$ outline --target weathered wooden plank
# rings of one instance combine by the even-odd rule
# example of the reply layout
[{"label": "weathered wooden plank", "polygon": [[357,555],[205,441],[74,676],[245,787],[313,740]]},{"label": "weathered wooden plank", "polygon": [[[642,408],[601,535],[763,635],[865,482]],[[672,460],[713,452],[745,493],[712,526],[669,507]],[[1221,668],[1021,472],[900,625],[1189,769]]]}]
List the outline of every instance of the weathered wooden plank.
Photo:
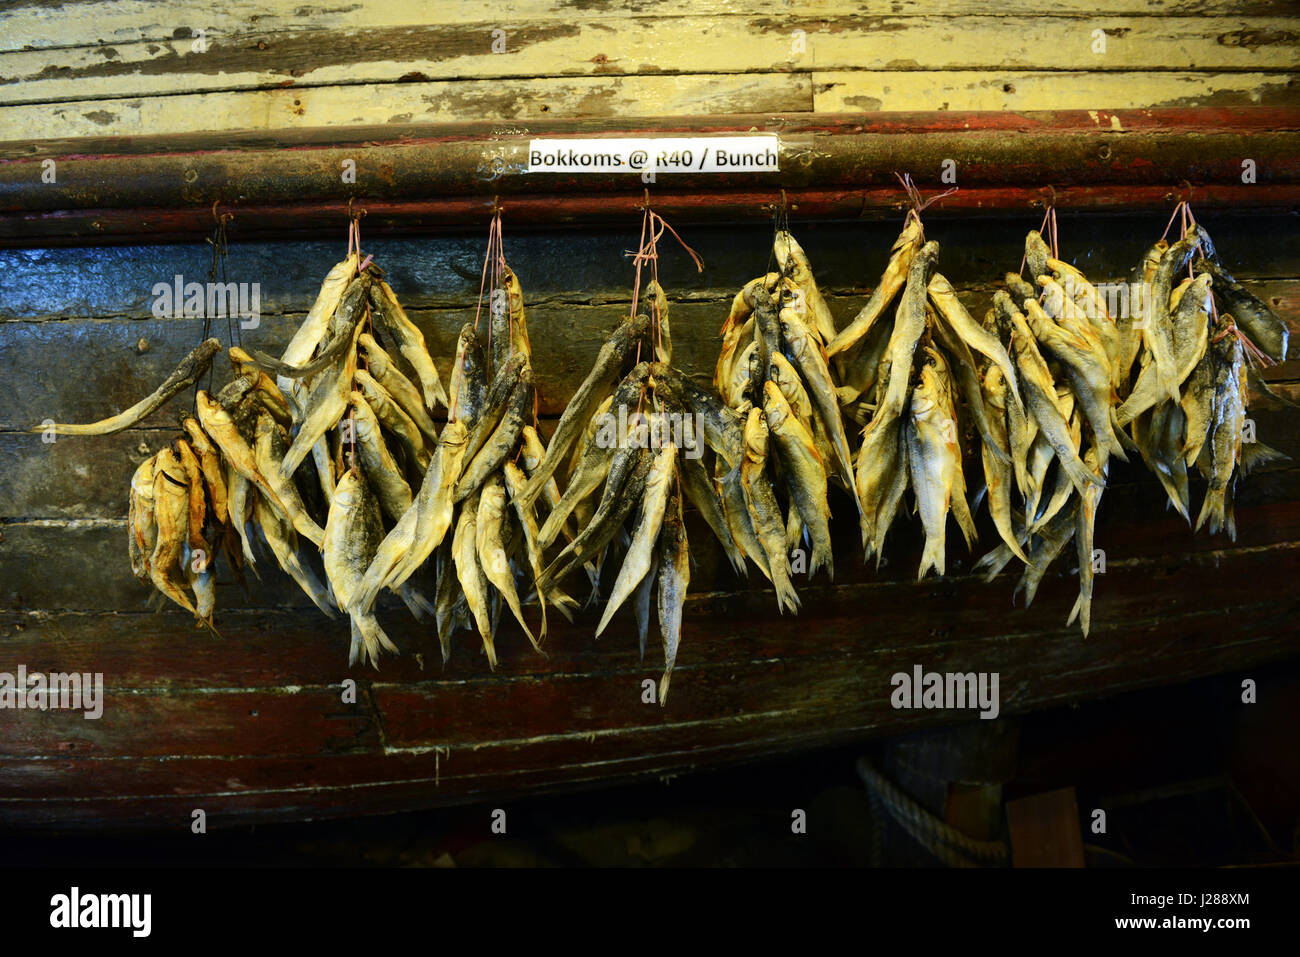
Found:
[{"label": "weathered wooden plank", "polygon": [[799,112],[813,109],[812,79],[808,73],[742,74],[738,75],[644,75],[530,79],[505,82],[495,79],[292,87],[227,91],[172,92],[142,97],[134,94],[68,101],[0,106],[5,139],[38,140],[57,129],[61,136],[92,136],[129,131],[132,136],[206,131],[279,130],[411,122],[443,123],[487,119],[511,121],[553,117],[574,118],[701,115],[743,112]]},{"label": "weathered wooden plank", "polygon": [[[1293,70],[1298,37],[1292,20],[1274,17],[1183,17],[1099,16],[1091,20],[996,16],[824,17],[759,12],[752,15],[623,17],[601,22],[485,20],[452,24],[357,28],[327,42],[316,32],[259,33],[254,37],[211,37],[200,53],[189,38],[88,47],[0,53],[0,102],[11,104],[97,97],[121,97],[297,86],[390,83],[406,78],[459,79],[616,74],[788,72],[815,65],[818,69],[951,70],[1148,70],[1153,63],[1170,70]],[[1094,30],[1106,31],[1104,50],[1097,50]]]},{"label": "weathered wooden plank", "polygon": [[[155,283],[207,280],[211,251],[203,242],[172,245],[95,246],[0,250],[0,267],[10,282],[0,307],[0,319],[150,319]],[[625,251],[638,240],[640,212],[630,200],[622,225],[596,232],[540,233],[514,225],[510,199],[504,200],[506,257],[522,282],[527,306],[628,302],[635,271]],[[483,212],[481,229],[430,239],[380,233],[369,215],[363,222],[363,240],[408,310],[473,307],[479,296],[488,212]],[[341,213],[334,222],[333,241],[270,242],[251,239],[243,230],[254,227],[237,206],[230,230],[229,281],[258,284],[262,315],[303,314],[315,298],[321,279],[343,254],[347,219]],[[660,246],[659,278],[673,299],[729,301],[739,287],[768,266],[772,236],[769,224],[695,224],[677,227],[681,235],[703,258],[705,269],[700,273],[674,242]],[[1026,231],[1041,225],[1041,207],[976,221],[944,213],[953,196],[926,211],[927,235],[942,244],[938,267],[960,289],[969,288],[977,298],[1005,272],[1019,267]],[[820,287],[832,296],[864,294],[877,282],[902,221],[902,211],[885,222],[809,222],[793,209],[793,233],[807,251]],[[1164,230],[1174,202],[1161,214],[1095,214],[1063,206],[1058,211],[1061,252],[1096,281],[1122,279]],[[1231,210],[1201,211],[1197,219],[1211,232],[1226,266],[1242,280],[1288,280],[1300,275],[1300,234],[1290,226],[1290,216]],[[912,170],[927,196],[938,184],[938,171]],[[848,300],[832,305],[843,322],[858,308]]]},{"label": "weathered wooden plank", "polygon": [[[726,761],[851,740],[912,727],[952,721],[951,712],[895,712],[887,706],[888,672],[852,673],[848,662],[839,662],[834,684],[853,693],[835,710],[801,707],[788,712],[764,711],[694,723],[511,740],[463,749],[432,746],[417,754],[348,755],[313,761],[289,759],[224,761],[225,777],[214,761],[177,759],[164,762],[0,759],[0,817],[10,822],[100,824],[113,820],[137,823],[185,817],[200,799],[214,827],[239,821],[430,807],[520,791],[563,788]],[[1289,627],[1278,633],[1275,609],[1262,608],[1263,619],[1241,612],[1238,620],[1257,636],[1206,649],[1206,636],[1222,638],[1221,622],[1204,615],[1199,625],[1179,620],[1181,649],[1162,662],[1166,669],[1157,675],[1147,659],[1128,661],[1090,677],[1105,682],[1112,693],[1169,679],[1183,680],[1220,669],[1263,662],[1295,651],[1295,635]],[[1065,668],[1066,681],[1015,682],[1027,659],[1015,649],[1005,649],[1016,661],[982,656],[975,664],[941,661],[932,667],[1003,668],[1004,684],[1016,693],[1002,702],[1008,712],[1079,698],[1078,680]],[[35,785],[16,794],[5,792],[14,780]],[[1077,641],[1073,654],[1091,657],[1092,649]],[[860,690],[873,678],[879,689],[865,696]],[[36,790],[58,796],[35,799]]]},{"label": "weathered wooden plank", "polygon": [[[931,668],[930,648],[922,648],[912,656],[839,659],[844,677],[866,686],[870,694],[855,699],[855,721],[844,721],[810,707],[753,711],[703,721],[611,727],[594,732],[572,730],[550,735],[474,741],[464,746],[451,742],[403,748],[390,745],[377,752],[348,751],[328,758],[243,756],[236,775],[231,760],[178,756],[170,760],[132,762],[74,754],[0,758],[0,806],[5,816],[41,795],[117,799],[168,794],[240,794],[281,792],[281,800],[294,800],[282,792],[313,789],[361,791],[371,811],[369,790],[401,782],[424,784],[437,804],[495,787],[536,785],[545,769],[568,772],[551,780],[553,785],[576,773],[617,775],[647,758],[665,770],[715,761],[723,750],[770,754],[920,726],[953,722],[955,715],[923,711],[895,711],[886,707],[891,667],[907,669],[922,660]],[[1159,682],[1164,675],[1187,679],[1236,656],[1234,667],[1248,667],[1286,653],[1295,643],[1291,632],[1260,629],[1253,638],[1214,637],[1208,614],[1182,615],[1159,634],[1142,625],[1137,634],[1159,643],[1160,669],[1136,666],[1127,658],[1107,676],[1113,693]],[[1078,669],[1060,668],[1063,678],[1033,680],[1013,709],[1022,710],[1093,696],[1077,686]],[[1033,641],[1038,652],[1076,661],[1096,648],[1079,639],[1067,646],[1053,636],[1027,636],[1007,644],[1007,656],[1019,674],[1033,657],[1021,646]],[[1245,630],[1277,619],[1273,611],[1258,603],[1238,609],[1239,623]],[[951,664],[956,670],[988,667],[989,662],[972,641]],[[1161,639],[1163,635],[1180,634],[1184,644],[1176,650]],[[1098,635],[1107,641],[1121,640],[1104,628]],[[629,714],[640,717],[654,706],[642,706]],[[1138,641],[1128,641],[1137,656],[1142,653]]]},{"label": "weathered wooden plank", "polygon": [[1041,71],[927,71],[905,70],[725,75],[650,75],[574,78],[533,78],[504,86],[499,80],[462,80],[178,93],[71,100],[0,107],[8,139],[43,139],[52,129],[67,137],[100,135],[116,130],[130,130],[132,136],[190,132],[328,127],[395,122],[459,122],[481,119],[525,122],[546,117],[637,117],[814,110],[821,113],[939,108],[953,110],[1134,109],[1181,106],[1285,106],[1295,101],[1295,75],[1270,73]]},{"label": "weathered wooden plank", "polygon": [[[0,216],[0,248],[112,244],[125,242],[190,243],[210,232],[211,206],[166,209],[133,207],[21,212]],[[623,226],[629,213],[641,210],[645,195],[625,188],[557,196],[535,192],[512,195],[510,205],[514,228],[585,226],[592,229]],[[689,187],[656,191],[655,210],[680,226],[718,224],[767,226],[778,188],[702,190]],[[367,200],[372,226],[391,234],[445,235],[478,229],[498,194],[475,194],[436,200]],[[803,187],[785,189],[787,199],[806,221],[845,220],[895,222],[905,205],[896,186],[871,186],[858,189]],[[1059,206],[1101,214],[1140,213],[1161,217],[1188,193],[1184,185],[1109,185],[1052,186]],[[334,231],[347,209],[346,202],[311,201],[282,204],[241,205],[250,233],[262,237],[307,238]],[[1300,185],[1265,183],[1249,186],[1211,183],[1197,186],[1193,193],[1198,214],[1229,212],[1275,216],[1300,206]],[[1041,207],[1049,185],[1041,172],[1026,171],[1027,186],[980,186],[947,196],[942,217],[956,215],[975,217]]]},{"label": "weathered wooden plank", "polygon": [[295,692],[262,690],[246,692],[200,693],[195,695],[151,694],[105,694],[102,717],[88,720],[82,711],[14,709],[6,712],[6,720],[0,727],[0,752],[8,756],[120,757],[233,756],[248,753],[289,756],[328,755],[378,749],[380,732],[368,701],[344,705],[337,689],[305,689]]},{"label": "weathered wooden plank", "polygon": [[126,494],[131,477],[138,465],[178,434],[178,429],[145,430],[141,429],[101,438],[91,443],[59,440],[45,444],[40,435],[20,433],[0,433],[0,459],[9,464],[0,473],[0,517],[9,520],[17,518],[37,519],[54,518],[73,520],[103,518],[124,518]]},{"label": "weathered wooden plank", "polygon": [[[1239,110],[1138,110],[1122,115],[1103,111],[835,114],[771,114],[643,119],[548,120],[505,128],[492,124],[403,124],[292,131],[287,142],[278,131],[0,144],[0,190],[9,206],[0,222],[0,242],[31,247],[48,240],[98,244],[146,234],[167,239],[208,232],[213,200],[238,205],[247,215],[242,228],[251,232],[317,234],[329,230],[353,199],[363,198],[373,227],[387,230],[478,225],[495,197],[503,197],[517,222],[606,224],[636,213],[645,200],[637,175],[626,173],[528,175],[524,170],[532,137],[543,135],[655,134],[779,130],[781,171],[739,174],[675,174],[656,194],[656,207],[681,221],[766,219],[781,188],[813,218],[895,217],[902,204],[895,172],[912,170],[924,186],[955,162],[962,190],[946,200],[948,212],[1033,207],[1052,185],[1063,207],[1166,209],[1191,188],[1198,208],[1290,208],[1300,194],[1295,146],[1300,110],[1261,107]],[[1247,155],[1256,162],[1258,182],[1243,185],[1241,161]],[[348,162],[358,163],[358,183],[344,183],[338,172]],[[50,158],[57,160],[57,180],[43,182]]]},{"label": "weathered wooden plank", "polygon": [[[482,17],[482,7],[462,2],[427,3],[411,0],[384,3],[360,2],[339,7],[307,5],[295,0],[239,0],[204,9],[198,17],[190,5],[174,0],[121,0],[109,6],[89,0],[64,0],[56,3],[19,1],[0,17],[5,26],[0,51],[168,40],[195,36],[199,28],[214,36],[277,32],[340,33],[360,28],[418,25],[453,25]],[[587,22],[649,14],[667,18],[685,15],[714,16],[754,13],[833,17],[933,14],[933,6],[920,0],[869,0],[857,4],[843,0],[779,0],[762,4],[744,0],[586,0],[578,7],[564,0],[504,0],[493,7],[503,22],[570,21],[577,15]],[[1150,0],[1099,0],[1082,8],[1052,8],[1049,14],[1031,0],[1008,0],[997,7],[999,14],[1091,18],[1100,14],[1173,15],[1275,15],[1295,9],[1293,4],[1271,0]],[[944,7],[952,15],[990,13],[988,5],[977,0],[955,0]]]},{"label": "weathered wooden plank", "polygon": [[1296,78],[1295,74],[1085,70],[1077,71],[992,69],[976,71],[816,71],[812,77],[816,112],[907,110],[930,108],[961,110],[1027,110],[1050,109],[1119,110],[1167,107],[1221,107],[1270,105],[1281,106],[1296,101]]},{"label": "weathered wooden plank", "polygon": [[[1126,632],[1133,640],[1120,642],[1116,632],[1094,636],[1117,654],[1107,655],[1081,641],[1061,641],[1048,648],[1043,637],[1028,634],[1016,640],[954,641],[942,647],[923,649],[896,648],[880,654],[865,649],[844,657],[786,657],[720,666],[702,665],[678,675],[668,702],[657,714],[640,700],[640,686],[631,679],[614,688],[602,676],[558,675],[522,686],[494,681],[481,686],[470,713],[437,685],[376,685],[371,691],[382,714],[389,747],[465,747],[484,734],[488,740],[520,738],[519,713],[530,715],[526,736],[594,733],[626,721],[652,727],[698,724],[760,711],[819,713],[838,724],[858,724],[869,714],[885,725],[889,715],[890,676],[920,663],[927,670],[943,672],[985,671],[999,673],[1001,702],[1006,711],[1021,710],[1041,697],[1044,686],[1073,687],[1075,693],[1104,693],[1110,679],[1144,661],[1157,671],[1170,659],[1202,653],[1206,658],[1230,655],[1251,641],[1244,633],[1225,635],[1218,618],[1203,614],[1147,621]],[[1294,602],[1245,615],[1262,634],[1275,634],[1296,606]],[[1291,635],[1290,648],[1300,648],[1300,636]],[[476,736],[468,742],[458,737],[465,732]],[[1039,653],[1044,657],[1034,664],[1028,662]]]}]

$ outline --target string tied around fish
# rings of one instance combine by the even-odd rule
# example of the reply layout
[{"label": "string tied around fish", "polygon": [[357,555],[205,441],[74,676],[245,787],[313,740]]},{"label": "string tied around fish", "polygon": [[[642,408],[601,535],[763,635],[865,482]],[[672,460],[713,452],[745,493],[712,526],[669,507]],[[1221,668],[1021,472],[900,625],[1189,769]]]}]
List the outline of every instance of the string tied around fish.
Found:
[{"label": "string tied around fish", "polygon": [[[219,271],[223,286],[227,283],[228,249],[227,224],[234,219],[234,212],[219,211],[220,200],[214,200],[212,207],[214,226],[213,235],[206,240],[212,248],[212,257],[208,275],[209,283],[216,283]],[[242,346],[241,326],[233,323],[228,309],[227,320],[228,341]],[[205,310],[201,343],[210,338],[212,316]],[[214,371],[209,365],[207,391],[212,392]],[[195,387],[194,407],[197,412],[197,397],[199,389],[196,380]]]},{"label": "string tied around fish", "polygon": [[[360,259],[362,250],[360,220],[366,216],[365,208],[355,207],[353,198],[349,198],[347,210],[348,222],[348,232],[346,258],[350,258],[355,254]],[[354,475],[359,474],[356,456],[356,441],[355,408],[349,403],[348,412],[348,441],[349,469]],[[373,327],[369,301],[364,304],[364,321],[367,334],[373,336]],[[366,270],[373,260],[373,254],[368,254],[359,264],[357,268],[358,275]],[[363,350],[360,357],[361,368],[369,372],[369,362],[368,357]],[[350,388],[355,391],[355,380]]]},{"label": "string tied around fish", "polygon": [[925,243],[925,237],[923,223],[920,214],[931,205],[940,200],[958,192],[958,187],[954,186],[940,193],[935,194],[925,200],[911,178],[910,172],[901,174],[895,171],[894,175],[899,181],[907,197],[908,211],[905,217],[904,226],[909,221],[914,220],[918,226],[921,242]]},{"label": "string tied around fish", "polygon": [[[649,193],[646,189],[638,251],[624,250],[624,256],[632,258],[635,268],[635,273],[629,317],[635,319],[642,285],[642,272],[645,264],[649,264],[650,278],[659,289],[658,270],[658,242],[667,231],[687,253],[695,264],[698,272],[703,272],[704,264],[694,249],[688,245],[665,219],[651,208]],[[663,344],[661,318],[657,299],[651,301],[652,340],[657,350],[662,350]],[[639,414],[645,395],[645,386],[643,382],[637,408]],[[637,342],[636,362],[641,362],[641,343]]]},{"label": "string tied around fish", "polygon": [[[1056,195],[1053,187],[1049,185],[1042,190],[1046,194],[1043,199],[1044,209],[1044,216],[1038,231],[1049,247],[1053,258],[1059,260],[1059,237],[1056,212]],[[1022,254],[1022,259],[1018,272],[1022,277],[1027,260],[1028,248]],[[1045,289],[1040,299],[1046,295]]]}]

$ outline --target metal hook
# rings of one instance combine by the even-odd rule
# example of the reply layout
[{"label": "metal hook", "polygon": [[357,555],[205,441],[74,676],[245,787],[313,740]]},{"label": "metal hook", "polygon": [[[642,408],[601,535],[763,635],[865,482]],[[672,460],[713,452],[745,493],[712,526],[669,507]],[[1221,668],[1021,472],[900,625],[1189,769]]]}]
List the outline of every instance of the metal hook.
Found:
[{"label": "metal hook", "polygon": [[1051,184],[1047,184],[1038,191],[1042,197],[1041,201],[1048,210],[1057,207],[1057,197],[1054,188]]},{"label": "metal hook", "polygon": [[363,208],[358,207],[354,210],[354,197],[349,197],[347,208],[348,217],[354,221],[358,221],[365,216],[367,211]]},{"label": "metal hook", "polygon": [[230,212],[223,212],[219,214],[218,211],[220,200],[218,199],[213,201],[212,212],[214,221],[217,225],[221,225],[234,219],[234,214]]}]

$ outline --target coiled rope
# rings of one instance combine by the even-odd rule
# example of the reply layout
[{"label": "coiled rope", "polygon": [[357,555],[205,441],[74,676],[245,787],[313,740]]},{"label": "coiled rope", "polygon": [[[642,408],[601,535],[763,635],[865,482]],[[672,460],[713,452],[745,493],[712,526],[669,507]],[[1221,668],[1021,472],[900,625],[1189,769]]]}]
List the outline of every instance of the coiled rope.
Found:
[{"label": "coiled rope", "polygon": [[866,786],[874,810],[882,804],[896,822],[927,851],[951,867],[1008,866],[1010,854],[1007,845],[999,841],[981,841],[968,837],[936,817],[905,794],[876,770],[868,759],[861,757],[857,763],[858,773]]}]

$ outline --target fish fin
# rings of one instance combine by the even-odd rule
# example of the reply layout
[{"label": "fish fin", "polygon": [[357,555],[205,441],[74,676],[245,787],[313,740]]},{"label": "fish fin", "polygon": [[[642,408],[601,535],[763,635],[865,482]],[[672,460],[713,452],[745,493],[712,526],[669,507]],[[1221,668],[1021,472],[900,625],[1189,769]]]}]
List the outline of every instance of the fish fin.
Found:
[{"label": "fish fin", "polygon": [[1006,543],[996,547],[984,555],[975,563],[973,570],[977,572],[985,572],[985,582],[991,581],[999,575],[1010,561],[1012,557],[1018,557]]},{"label": "fish fin", "polygon": [[1067,620],[1067,626],[1072,625],[1078,618],[1080,621],[1080,626],[1085,638],[1088,636],[1089,625],[1088,621],[1089,615],[1084,613],[1082,619],[1080,616],[1085,604],[1082,593],[1077,596],[1072,609]]},{"label": "fish fin", "polygon": [[1265,395],[1270,399],[1293,409],[1300,409],[1300,403],[1274,391],[1269,384],[1256,370],[1253,366],[1247,363],[1247,377],[1249,385]]},{"label": "fish fin", "polygon": [[658,692],[658,696],[661,707],[665,706],[668,693],[671,675],[673,668],[670,664],[665,670],[659,683]]},{"label": "fish fin", "polygon": [[[1135,442],[1118,422],[1114,409],[1111,410],[1112,422],[1112,427],[1119,442],[1127,451],[1136,452],[1140,455],[1142,451]],[[1129,461],[1125,455],[1120,457],[1125,461]]]},{"label": "fish fin", "polygon": [[361,654],[363,663],[367,661],[378,670],[378,663],[382,648],[396,655],[400,651],[379,625],[377,619],[372,615],[358,616],[351,618],[357,635],[361,638]]},{"label": "fish fin", "polygon": [[1291,457],[1263,443],[1242,443],[1240,458],[1241,471],[1243,475],[1248,475],[1255,469],[1271,462],[1289,460]]},{"label": "fish fin", "polygon": [[1086,466],[1077,455],[1066,458],[1057,455],[1058,462],[1065,468],[1075,487],[1081,495],[1086,494],[1087,490],[1091,484],[1105,488],[1105,480]]},{"label": "fish fin", "polygon": [[959,492],[953,492],[951,510],[964,536],[968,549],[972,549],[978,538],[971,509],[964,495]]},{"label": "fish fin", "polygon": [[398,591],[399,595],[417,621],[422,621],[425,614],[436,614],[436,608],[419,591],[407,584],[403,584]]},{"label": "fish fin", "polygon": [[563,591],[557,588],[552,588],[547,593],[547,599],[553,607],[557,609],[571,624],[574,620],[574,611],[581,607],[578,601]]}]

